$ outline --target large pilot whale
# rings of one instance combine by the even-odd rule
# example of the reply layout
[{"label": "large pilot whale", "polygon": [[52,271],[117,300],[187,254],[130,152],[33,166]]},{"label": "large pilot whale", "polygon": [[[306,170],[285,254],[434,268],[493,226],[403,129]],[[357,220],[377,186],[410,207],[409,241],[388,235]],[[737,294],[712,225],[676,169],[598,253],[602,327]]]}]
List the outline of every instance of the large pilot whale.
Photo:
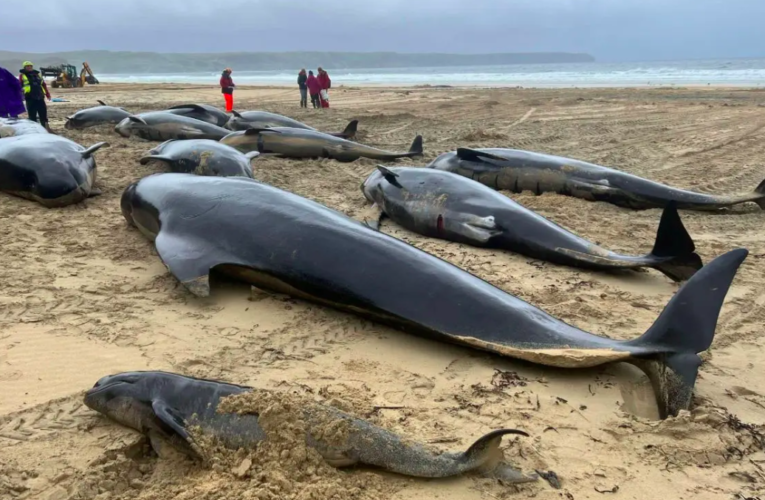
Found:
[{"label": "large pilot whale", "polygon": [[203,297],[210,294],[209,275],[213,269],[256,286],[341,309],[420,335],[544,365],[562,368],[585,368],[613,362],[629,362],[642,368],[652,381],[662,416],[673,415],[689,407],[701,359],[698,354],[711,346],[721,306],[736,272],[748,253],[745,249],[733,250],[709,263],[684,284],[647,332],[629,341],[600,337],[573,326],[451,264],[311,200],[250,179],[237,177],[221,178],[168,173],[148,176],[127,187],[120,202],[124,218],[154,243],[160,258],[172,273],[191,293]]},{"label": "large pilot whale", "polygon": [[658,230],[654,247],[648,255],[630,256],[617,254],[574,234],[498,192],[470,179],[449,172],[425,168],[379,166],[362,184],[362,190],[366,198],[381,210],[380,221],[385,216],[409,230],[427,236],[469,244],[474,246],[505,249],[531,257],[559,264],[601,270],[611,270],[623,268],[653,267],[677,282],[687,280],[703,265],[701,258],[695,253],[695,244],[683,225],[673,201],[665,208]]},{"label": "large pilot whale", "polygon": [[765,181],[761,182],[752,192],[734,195],[712,195],[679,189],[610,168],[574,159],[521,150],[496,148],[478,149],[461,148],[453,152],[447,152],[437,157],[428,167],[453,172],[473,179],[494,189],[516,192],[531,191],[538,195],[548,191],[592,201],[603,201],[622,207],[633,209],[665,208],[669,202],[674,201],[679,209],[696,210],[713,210],[752,201],[765,210]]}]

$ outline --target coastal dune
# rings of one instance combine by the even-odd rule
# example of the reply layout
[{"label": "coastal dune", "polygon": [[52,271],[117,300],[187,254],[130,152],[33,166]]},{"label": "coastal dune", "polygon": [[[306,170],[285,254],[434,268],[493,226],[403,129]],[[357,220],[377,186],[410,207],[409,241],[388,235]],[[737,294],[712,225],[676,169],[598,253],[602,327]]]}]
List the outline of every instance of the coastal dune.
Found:
[{"label": "coastal dune", "polygon": [[[753,204],[714,213],[682,212],[683,221],[705,262],[737,246],[751,250],[725,302],[712,348],[704,354],[693,410],[659,422],[650,383],[641,372],[623,364],[575,371],[546,368],[418,338],[337,311],[216,278],[211,298],[192,298],[165,269],[149,241],[125,223],[118,201],[127,184],[159,170],[137,163],[152,143],[118,137],[109,126],[73,132],[64,129],[64,117],[99,100],[139,113],[185,102],[224,104],[216,85],[101,85],[55,92],[70,102],[49,104],[52,129],[86,146],[106,139],[112,146],[98,152],[98,184],[104,195],[55,211],[0,194],[0,230],[3,252],[0,285],[0,499],[309,498],[491,500],[498,498],[750,498],[763,493],[765,398],[763,323],[765,319],[764,213]],[[330,110],[300,110],[298,89],[278,87],[238,88],[236,110],[260,109],[284,114],[323,130],[341,130],[352,119],[359,119],[358,141],[392,151],[423,134],[426,157],[401,165],[422,165],[456,147],[511,147],[567,156],[613,167],[674,186],[719,194],[749,192],[765,178],[765,92],[725,88],[567,89],[381,88],[351,87],[334,82]],[[82,395],[99,377],[122,370],[170,371],[301,394],[338,407],[440,450],[461,451],[492,428],[520,428],[531,435],[504,440],[505,457],[523,472],[554,472],[562,489],[544,480],[511,488],[477,476],[435,481],[413,480],[361,470],[341,472],[328,468],[287,438],[292,422],[284,418],[285,434],[257,453],[220,453],[209,470],[181,458],[157,459],[135,434],[105,420],[82,405]],[[632,339],[646,331],[679,287],[655,270],[598,273],[558,266],[517,255],[421,237],[386,222],[381,230],[452,263],[578,327],[612,338]],[[661,210],[635,212],[563,196],[504,193],[586,238],[623,254],[642,254],[652,247]],[[317,201],[360,220],[375,217],[358,187],[377,162],[298,161],[263,158],[252,162],[255,178]],[[274,415],[291,414],[287,404],[273,408]]]}]

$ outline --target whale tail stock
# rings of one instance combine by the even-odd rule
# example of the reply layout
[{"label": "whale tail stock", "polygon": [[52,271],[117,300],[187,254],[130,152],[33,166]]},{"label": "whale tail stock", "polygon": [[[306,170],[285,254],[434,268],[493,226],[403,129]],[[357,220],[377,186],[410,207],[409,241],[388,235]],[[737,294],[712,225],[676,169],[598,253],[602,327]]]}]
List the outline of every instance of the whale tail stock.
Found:
[{"label": "whale tail stock", "polygon": [[642,354],[635,353],[630,361],[639,367],[647,374],[653,385],[662,418],[676,415],[680,410],[689,408],[701,359],[697,354],[708,349],[713,341],[721,307],[737,271],[749,253],[746,249],[735,249],[717,258],[705,266],[681,287],[646,333],[637,339],[627,342],[630,346],[647,351]]},{"label": "whale tail stock", "polygon": [[684,281],[688,279],[704,266],[699,255],[695,253],[695,244],[684,226],[677,210],[677,203],[671,200],[664,209],[659,226],[655,244],[650,256],[662,258],[672,258],[652,266],[675,281]]}]

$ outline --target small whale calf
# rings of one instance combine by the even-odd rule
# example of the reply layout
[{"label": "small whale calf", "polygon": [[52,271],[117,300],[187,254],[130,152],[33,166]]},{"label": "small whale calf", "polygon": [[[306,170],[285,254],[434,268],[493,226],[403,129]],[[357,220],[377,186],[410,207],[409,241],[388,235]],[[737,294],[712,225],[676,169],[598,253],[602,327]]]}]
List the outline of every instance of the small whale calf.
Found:
[{"label": "small whale calf", "polygon": [[576,235],[517,203],[500,193],[470,179],[445,171],[425,168],[393,167],[380,166],[363,183],[362,190],[366,198],[382,210],[381,217],[386,216],[406,229],[427,236],[469,244],[474,246],[505,249],[531,257],[563,265],[602,270],[625,268],[653,267],[677,282],[687,280],[703,265],[701,259],[695,252],[695,245],[682,223],[673,201],[667,205],[662,216],[653,250],[646,256],[626,256],[612,252]]},{"label": "small whale calf", "polygon": [[[197,379],[167,372],[128,372],[102,377],[85,395],[84,402],[88,407],[123,425],[147,435],[155,451],[162,457],[164,447],[168,445],[197,459],[206,460],[205,453],[190,430],[192,425],[229,448],[253,448],[268,437],[260,425],[258,415],[247,413],[224,413],[219,406],[225,398],[251,393],[256,396],[264,392],[248,387],[210,380]],[[391,432],[328,406],[307,404],[303,411],[308,425],[306,443],[318,451],[329,465],[336,467],[348,467],[356,464],[374,466],[403,475],[426,478],[443,478],[474,471],[510,483],[537,481],[536,475],[527,476],[497,458],[503,435],[516,434],[527,436],[526,432],[510,429],[496,430],[483,436],[464,452],[435,454],[419,444],[408,441]],[[340,436],[330,437],[321,428],[329,424],[343,427]]]},{"label": "small whale calf", "polygon": [[604,201],[621,207],[639,210],[654,208],[665,208],[669,202],[674,201],[678,209],[697,210],[713,210],[752,201],[765,210],[765,180],[756,187],[753,192],[735,195],[712,195],[679,189],[606,167],[574,159],[521,150],[495,148],[481,149],[460,148],[456,151],[442,154],[430,163],[428,167],[452,172],[473,179],[494,189],[516,192],[531,191],[538,195],[547,192],[553,192],[590,201]]}]

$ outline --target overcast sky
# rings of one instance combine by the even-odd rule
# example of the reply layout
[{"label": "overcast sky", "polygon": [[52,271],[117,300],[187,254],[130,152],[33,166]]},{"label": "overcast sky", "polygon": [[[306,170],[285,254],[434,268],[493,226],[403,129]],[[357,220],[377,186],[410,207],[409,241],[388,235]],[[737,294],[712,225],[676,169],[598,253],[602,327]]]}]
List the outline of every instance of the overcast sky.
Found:
[{"label": "overcast sky", "polygon": [[586,52],[603,61],[765,56],[765,0],[22,0],[0,0],[0,50],[42,52],[88,49],[176,52],[288,51],[372,51],[473,53],[547,51]]}]

